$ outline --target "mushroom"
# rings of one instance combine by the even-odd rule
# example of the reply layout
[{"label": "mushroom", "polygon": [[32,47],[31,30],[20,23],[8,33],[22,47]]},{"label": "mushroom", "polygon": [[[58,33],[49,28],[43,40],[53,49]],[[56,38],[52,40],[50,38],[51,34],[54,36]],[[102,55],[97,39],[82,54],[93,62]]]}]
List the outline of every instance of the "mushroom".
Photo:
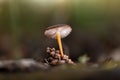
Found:
[{"label": "mushroom", "polygon": [[62,59],[64,55],[63,53],[63,50],[62,45],[61,38],[64,38],[69,35],[72,30],[72,29],[69,25],[63,24],[57,24],[59,25],[54,25],[49,27],[46,29],[44,34],[48,37],[53,39],[57,39],[58,44],[60,51]]}]

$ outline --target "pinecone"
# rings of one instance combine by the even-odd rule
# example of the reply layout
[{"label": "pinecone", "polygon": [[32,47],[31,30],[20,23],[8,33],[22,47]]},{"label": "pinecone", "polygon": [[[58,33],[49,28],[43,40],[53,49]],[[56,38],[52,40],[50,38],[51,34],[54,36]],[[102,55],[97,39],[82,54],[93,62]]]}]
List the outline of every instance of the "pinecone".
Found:
[{"label": "pinecone", "polygon": [[48,55],[48,56],[45,60],[45,62],[51,65],[52,66],[60,65],[63,64],[67,63],[68,64],[74,64],[74,62],[70,59],[68,58],[70,57],[64,54],[63,58],[62,56],[61,58],[60,52],[61,51],[57,50],[54,48],[47,47],[46,51]]}]

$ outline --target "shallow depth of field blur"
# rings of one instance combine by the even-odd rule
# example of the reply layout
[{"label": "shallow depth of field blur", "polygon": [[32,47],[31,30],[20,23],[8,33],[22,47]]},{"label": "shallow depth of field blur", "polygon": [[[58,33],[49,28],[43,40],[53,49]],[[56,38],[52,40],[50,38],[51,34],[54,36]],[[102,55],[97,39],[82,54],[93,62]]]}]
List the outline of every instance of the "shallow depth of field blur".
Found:
[{"label": "shallow depth of field blur", "polygon": [[[27,58],[38,60],[36,59],[40,59],[40,64],[45,59],[46,53],[46,48],[49,47],[54,47],[58,49],[57,41],[53,39],[47,38],[44,34],[45,29],[50,26],[58,24],[67,24],[71,26],[72,30],[71,34],[66,37],[67,38],[62,39],[62,42],[65,55],[66,53],[77,65],[68,66],[70,65],[64,65],[52,68],[53,72],[47,71],[47,73],[43,72],[38,73],[40,72],[26,73],[19,73],[11,75],[12,73],[5,75],[7,74],[1,74],[0,72],[0,79],[8,80],[9,79],[25,80],[34,79],[34,80],[38,79],[40,80],[44,78],[53,80],[55,79],[59,80],[64,79],[83,80],[81,79],[88,80],[95,80],[105,78],[105,80],[120,80],[119,76],[120,72],[120,0],[0,0],[0,71],[1,69],[2,71],[1,66],[3,67],[3,71],[6,67],[10,71],[17,67],[13,63],[13,65],[2,66],[2,64],[4,65],[4,60],[8,60],[8,61],[12,60],[29,59]],[[24,71],[22,66],[18,63],[17,65]],[[31,68],[34,66],[30,66],[30,70],[34,70]],[[27,64],[23,62],[26,66]]]},{"label": "shallow depth of field blur", "polygon": [[[66,24],[70,25],[73,29],[72,33],[67,37],[68,38],[63,39],[63,43],[67,46],[67,51],[72,59],[74,60],[78,60],[78,59],[81,55],[86,54],[89,56],[92,61],[96,61],[98,57],[103,57],[114,56],[113,58],[115,60],[120,60],[120,54],[117,54],[120,50],[120,8],[119,10],[120,4],[119,6],[120,1],[118,0],[0,0],[0,59],[13,59],[35,57],[41,54],[41,55],[45,54],[46,47],[53,45],[51,44],[57,41],[50,39],[49,39],[44,36],[44,32],[45,28],[56,24]],[[113,53],[116,53],[117,57],[115,57]],[[98,61],[102,61],[103,58],[102,58]]]}]

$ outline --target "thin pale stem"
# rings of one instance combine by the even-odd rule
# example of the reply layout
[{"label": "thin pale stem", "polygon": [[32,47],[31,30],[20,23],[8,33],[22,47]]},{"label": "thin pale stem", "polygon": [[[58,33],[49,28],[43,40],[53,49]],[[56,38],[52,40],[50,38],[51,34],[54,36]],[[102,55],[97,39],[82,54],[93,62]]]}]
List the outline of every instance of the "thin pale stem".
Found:
[{"label": "thin pale stem", "polygon": [[60,33],[57,33],[57,40],[59,48],[60,50],[61,56],[62,58],[64,54],[63,51],[61,39]]}]

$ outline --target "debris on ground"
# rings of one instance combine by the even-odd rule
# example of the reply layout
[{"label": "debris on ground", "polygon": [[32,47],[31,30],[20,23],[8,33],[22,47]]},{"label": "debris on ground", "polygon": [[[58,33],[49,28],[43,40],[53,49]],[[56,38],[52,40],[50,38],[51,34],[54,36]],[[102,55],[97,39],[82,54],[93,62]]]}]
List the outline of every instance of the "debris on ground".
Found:
[{"label": "debris on ground", "polygon": [[27,72],[32,71],[38,70],[42,71],[47,70],[49,67],[50,66],[43,63],[36,62],[35,60],[31,59],[21,59],[19,60],[1,60],[0,63],[0,72],[20,72],[20,71],[24,72],[29,71]]},{"label": "debris on ground", "polygon": [[48,56],[45,60],[46,63],[53,66],[64,64],[67,64],[65,63],[70,64],[76,64],[69,58],[70,57],[64,54],[63,57],[61,57],[60,52],[61,51],[57,50],[54,48],[47,47],[46,53],[47,51]]}]

